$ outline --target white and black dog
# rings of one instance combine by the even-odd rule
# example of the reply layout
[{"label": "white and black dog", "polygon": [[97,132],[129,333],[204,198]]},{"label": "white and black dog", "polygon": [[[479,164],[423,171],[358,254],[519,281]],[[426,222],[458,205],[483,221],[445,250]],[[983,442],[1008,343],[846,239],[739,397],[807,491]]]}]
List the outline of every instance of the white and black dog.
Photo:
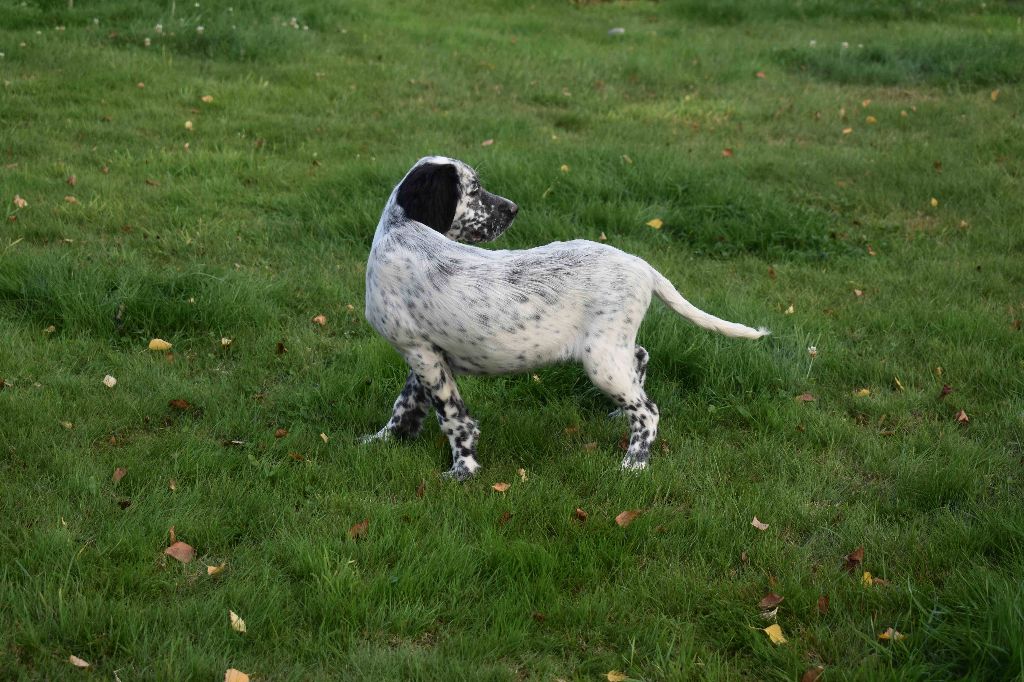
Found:
[{"label": "white and black dog", "polygon": [[643,260],[607,245],[584,240],[557,242],[528,250],[486,250],[470,244],[494,240],[508,228],[519,210],[515,203],[481,189],[476,171],[460,161],[444,157],[425,157],[417,162],[390,195],[376,230],[366,270],[366,319],[403,356],[411,370],[385,427],[365,440],[416,437],[432,405],[452,450],[452,465],[446,476],[463,481],[477,472],[478,423],[469,415],[454,380],[456,374],[487,375],[518,372],[568,360],[581,362],[593,384],[613,400],[629,418],[631,434],[623,469],[646,468],[657,432],[660,411],[643,391],[648,354],[634,339],[654,293],[679,314],[699,326],[732,337],[756,339],[770,332],[715,318],[687,302],[664,276]]}]

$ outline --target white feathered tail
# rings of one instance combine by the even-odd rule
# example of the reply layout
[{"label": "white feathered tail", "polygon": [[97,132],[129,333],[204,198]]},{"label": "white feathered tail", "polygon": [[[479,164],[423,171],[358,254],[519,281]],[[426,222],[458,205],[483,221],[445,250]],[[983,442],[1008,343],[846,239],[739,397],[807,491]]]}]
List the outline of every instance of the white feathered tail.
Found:
[{"label": "white feathered tail", "polygon": [[659,272],[651,268],[655,280],[654,292],[663,302],[676,312],[699,327],[720,333],[726,336],[749,339],[758,339],[771,333],[763,327],[755,329],[738,323],[726,321],[702,311],[682,297],[671,282]]}]

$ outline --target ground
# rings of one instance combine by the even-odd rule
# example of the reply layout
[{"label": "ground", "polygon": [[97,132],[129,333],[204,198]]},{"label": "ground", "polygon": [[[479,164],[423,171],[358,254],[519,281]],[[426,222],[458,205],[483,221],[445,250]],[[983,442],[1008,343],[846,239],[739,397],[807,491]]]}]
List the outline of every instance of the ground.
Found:
[{"label": "ground", "polygon": [[[257,679],[598,680],[615,670],[634,680],[794,680],[820,664],[823,679],[1014,679],[1024,675],[1024,268],[1023,10],[1018,2],[907,1],[437,2],[85,2],[0,0],[0,509],[0,677],[7,679],[218,679],[234,667]],[[462,393],[482,428],[480,476],[465,485],[439,480],[450,456],[434,422],[416,442],[361,446],[356,439],[381,427],[406,374],[399,358],[362,319],[364,263],[384,199],[411,163],[427,153],[455,156],[477,166],[487,187],[522,206],[514,227],[493,246],[512,249],[572,238],[600,239],[651,261],[696,305],[724,318],[774,330],[759,343],[723,338],[695,328],[655,302],[639,335],[652,357],[646,387],[661,408],[661,439],[648,472],[619,472],[624,425],[576,366],[548,368],[531,375],[462,379]],[[173,534],[197,553],[188,564],[164,554]],[[757,603],[769,592],[784,597],[773,619],[763,619]],[[788,641],[774,645],[762,629],[775,623]],[[641,511],[626,528],[614,521],[625,510]],[[246,621],[245,634],[232,630],[229,609]],[[170,351],[148,350],[153,337],[172,343]],[[891,627],[905,639],[879,639]]]}]

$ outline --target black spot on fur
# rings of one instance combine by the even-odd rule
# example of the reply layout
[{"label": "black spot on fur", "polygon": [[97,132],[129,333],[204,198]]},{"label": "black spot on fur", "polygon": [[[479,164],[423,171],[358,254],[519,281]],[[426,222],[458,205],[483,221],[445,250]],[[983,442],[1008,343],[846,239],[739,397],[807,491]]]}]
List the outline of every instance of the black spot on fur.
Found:
[{"label": "black spot on fur", "polygon": [[443,234],[451,228],[459,198],[459,180],[456,168],[450,164],[440,164],[426,163],[415,168],[408,174],[399,187],[396,199],[397,204],[403,209],[407,217],[424,224]]}]

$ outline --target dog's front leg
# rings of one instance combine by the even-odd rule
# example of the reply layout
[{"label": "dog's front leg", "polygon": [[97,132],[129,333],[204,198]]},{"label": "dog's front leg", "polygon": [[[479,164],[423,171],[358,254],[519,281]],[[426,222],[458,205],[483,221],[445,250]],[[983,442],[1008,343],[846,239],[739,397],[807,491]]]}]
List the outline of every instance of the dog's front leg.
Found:
[{"label": "dog's front leg", "polygon": [[387,440],[393,437],[408,439],[416,437],[419,433],[430,406],[430,401],[426,391],[416,376],[415,372],[410,371],[405,385],[394,403],[392,416],[386,425],[378,432],[363,438],[364,443],[376,440]]},{"label": "dog's front leg", "polygon": [[480,432],[476,421],[471,418],[461,397],[451,371],[443,355],[436,349],[410,351],[405,358],[425,389],[436,412],[439,425],[449,442],[452,452],[452,467],[443,476],[460,481],[468,480],[481,467],[476,459],[477,448]]}]

